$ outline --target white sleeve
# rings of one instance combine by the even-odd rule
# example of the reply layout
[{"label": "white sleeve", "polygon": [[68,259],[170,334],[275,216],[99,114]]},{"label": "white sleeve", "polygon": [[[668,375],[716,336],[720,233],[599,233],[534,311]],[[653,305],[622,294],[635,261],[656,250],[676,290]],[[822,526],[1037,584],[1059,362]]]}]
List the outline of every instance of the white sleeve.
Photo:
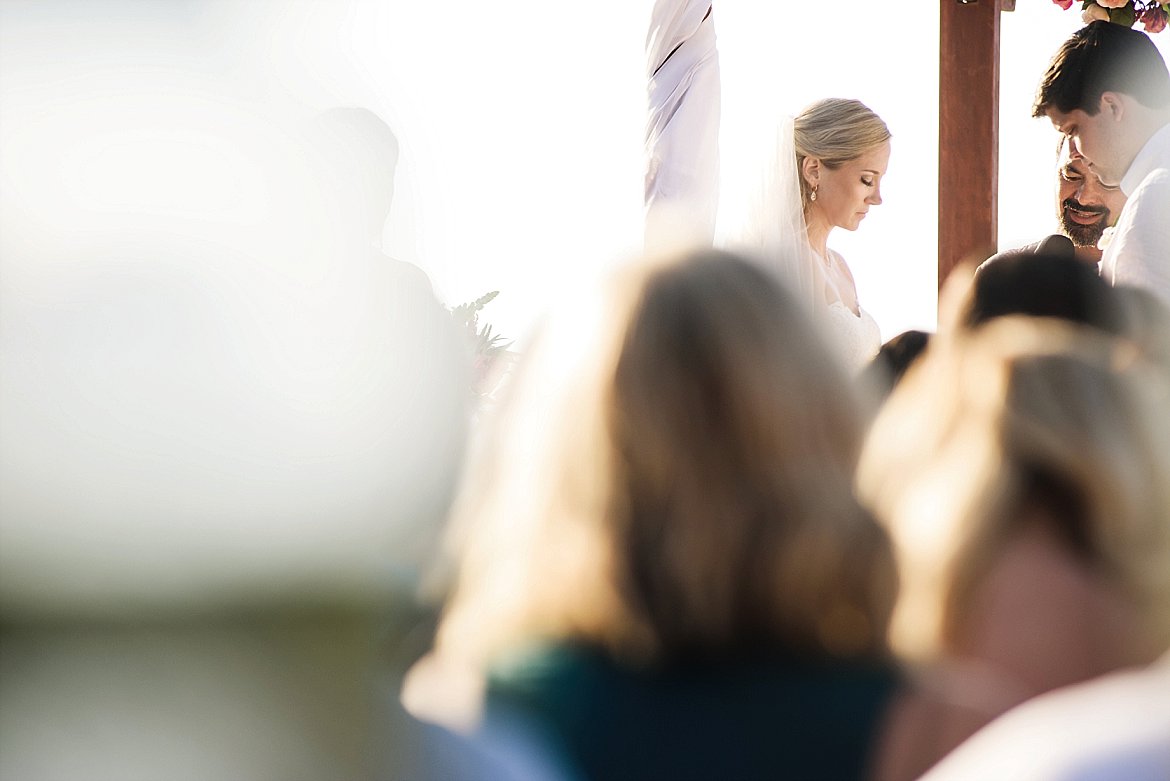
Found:
[{"label": "white sleeve", "polygon": [[655,0],[646,41],[649,114],[645,134],[645,241],[647,249],[653,250],[698,243],[710,246],[713,240],[718,197],[720,88],[719,65],[710,0]]},{"label": "white sleeve", "polygon": [[1141,287],[1153,290],[1165,303],[1170,304],[1170,169],[1162,168],[1156,170],[1144,179],[1127,202],[1102,260],[1102,274],[1111,284]]}]

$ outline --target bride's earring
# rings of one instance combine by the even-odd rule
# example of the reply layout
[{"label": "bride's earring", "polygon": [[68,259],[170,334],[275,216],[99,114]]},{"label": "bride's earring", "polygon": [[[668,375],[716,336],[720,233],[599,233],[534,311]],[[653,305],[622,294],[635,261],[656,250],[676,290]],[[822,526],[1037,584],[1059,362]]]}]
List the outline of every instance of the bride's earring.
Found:
[{"label": "bride's earring", "polygon": [[818,185],[814,184],[810,192],[809,200],[815,202],[817,199],[817,189]]}]

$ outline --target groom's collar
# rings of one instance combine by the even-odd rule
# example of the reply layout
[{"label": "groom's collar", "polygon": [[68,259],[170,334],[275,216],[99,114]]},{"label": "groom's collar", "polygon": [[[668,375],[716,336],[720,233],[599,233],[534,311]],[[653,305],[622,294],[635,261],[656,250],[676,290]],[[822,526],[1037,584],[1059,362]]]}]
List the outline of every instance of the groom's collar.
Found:
[{"label": "groom's collar", "polygon": [[1131,196],[1140,184],[1150,172],[1159,167],[1170,166],[1170,123],[1167,123],[1150,137],[1135,157],[1120,182],[1120,187],[1127,197]]}]

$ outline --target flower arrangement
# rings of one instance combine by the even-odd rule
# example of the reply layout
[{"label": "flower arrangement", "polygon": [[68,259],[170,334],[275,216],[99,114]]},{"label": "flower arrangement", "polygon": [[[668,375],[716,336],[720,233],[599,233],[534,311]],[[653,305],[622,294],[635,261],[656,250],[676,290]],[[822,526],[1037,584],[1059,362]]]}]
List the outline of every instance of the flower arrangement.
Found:
[{"label": "flower arrangement", "polygon": [[[1082,0],[1082,19],[1086,24],[1099,19],[1131,27],[1138,21],[1142,22],[1146,33],[1157,33],[1163,31],[1170,22],[1170,3],[1159,0]],[[1065,11],[1070,8],[1076,0],[1052,0]]]},{"label": "flower arrangement", "polygon": [[456,306],[450,310],[458,326],[467,336],[472,356],[472,369],[473,391],[476,397],[482,400],[490,397],[499,377],[498,368],[506,368],[507,363],[500,364],[501,360],[509,362],[515,355],[508,350],[512,343],[503,341],[502,336],[493,333],[490,324],[479,325],[479,313],[484,307],[498,296],[499,291],[492,291],[472,301]]}]

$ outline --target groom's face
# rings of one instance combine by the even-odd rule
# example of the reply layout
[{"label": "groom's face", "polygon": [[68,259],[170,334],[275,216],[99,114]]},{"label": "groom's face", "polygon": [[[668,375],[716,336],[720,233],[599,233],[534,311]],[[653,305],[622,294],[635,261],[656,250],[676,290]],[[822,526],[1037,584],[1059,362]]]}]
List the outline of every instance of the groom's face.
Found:
[{"label": "groom's face", "polygon": [[1071,154],[1083,157],[1089,168],[1103,183],[1112,186],[1118,185],[1129,163],[1119,159],[1118,150],[1118,122],[1111,112],[1103,109],[1093,116],[1081,109],[1074,109],[1066,114],[1052,107],[1046,114],[1057,130],[1068,138]]}]

